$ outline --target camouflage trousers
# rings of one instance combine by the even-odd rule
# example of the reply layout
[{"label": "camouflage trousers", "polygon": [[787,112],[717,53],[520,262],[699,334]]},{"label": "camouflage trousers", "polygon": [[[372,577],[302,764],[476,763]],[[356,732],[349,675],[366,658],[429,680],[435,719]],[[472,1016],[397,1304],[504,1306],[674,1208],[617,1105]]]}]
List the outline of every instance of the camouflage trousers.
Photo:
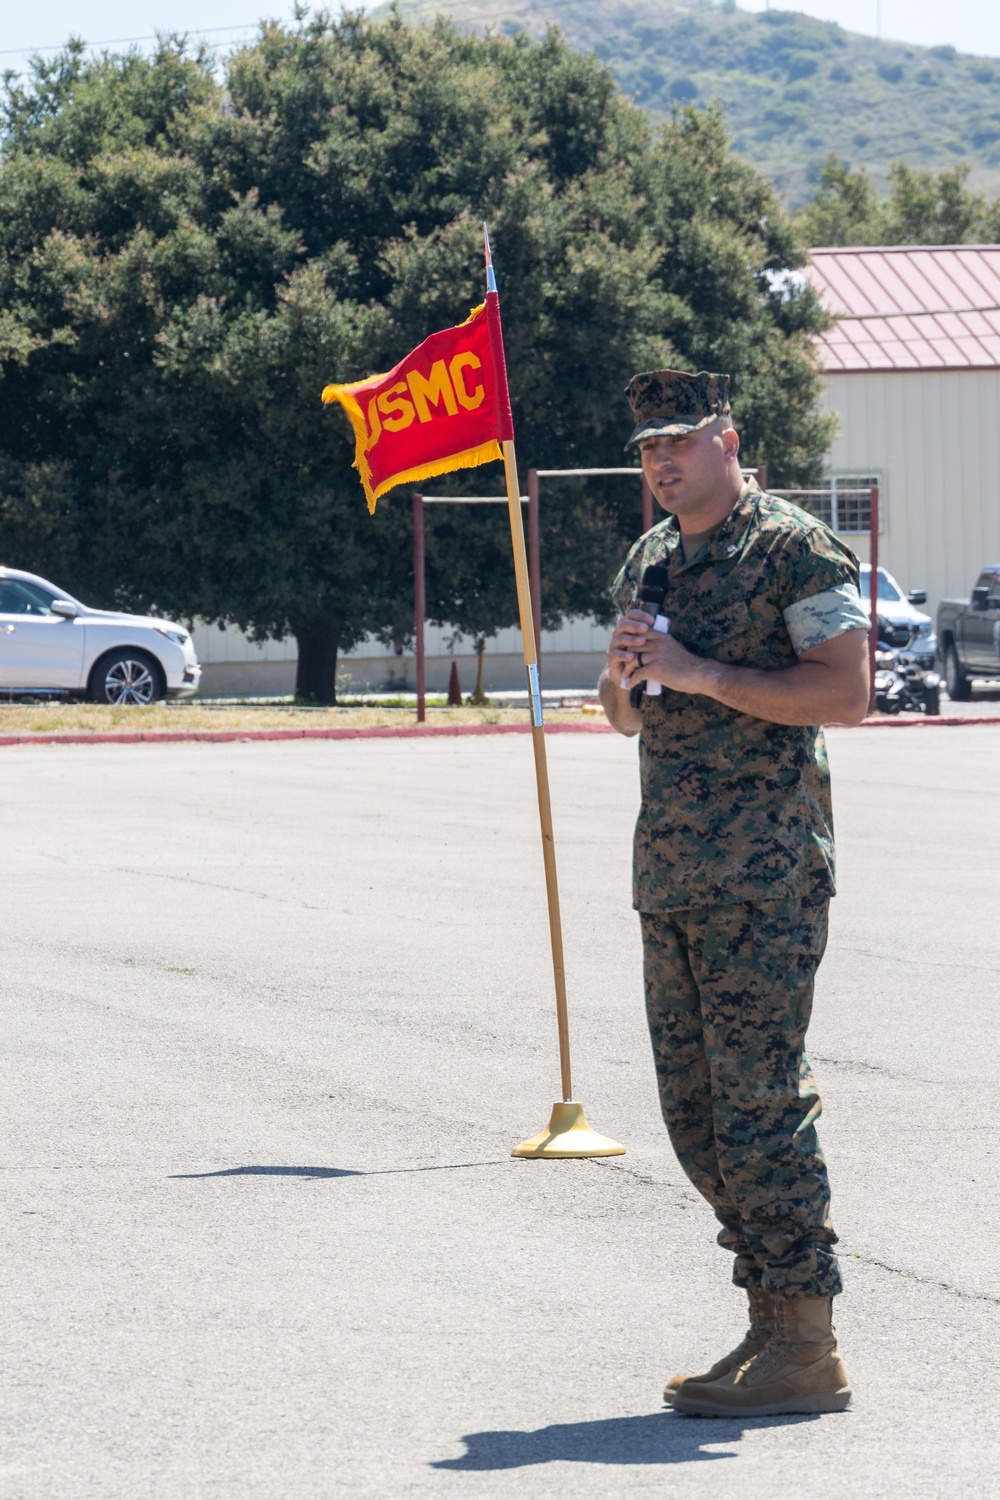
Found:
[{"label": "camouflage trousers", "polygon": [[646,1003],[663,1116],[679,1163],[724,1226],[717,1241],[735,1255],[733,1281],[740,1287],[758,1286],[778,1296],[833,1296],[842,1289],[829,1210],[829,1180],[814,1126],[822,1107],[804,1048],[816,971],[825,949],[829,901],[823,899],[756,901],[641,914]]}]

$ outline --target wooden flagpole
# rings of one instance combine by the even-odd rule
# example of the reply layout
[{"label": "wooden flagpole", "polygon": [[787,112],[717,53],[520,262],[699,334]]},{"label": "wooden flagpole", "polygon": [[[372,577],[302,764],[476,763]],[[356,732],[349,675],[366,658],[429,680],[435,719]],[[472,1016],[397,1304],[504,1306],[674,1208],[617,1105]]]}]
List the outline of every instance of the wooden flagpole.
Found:
[{"label": "wooden flagpole", "polygon": [[[569,1026],[560,906],[536,640],[512,423],[508,418],[509,437],[503,437],[502,444],[522,642],[528,682],[537,795],[542,843],[559,1041],[562,1100],[554,1105],[548,1127],[514,1149],[513,1156],[536,1158],[578,1158],[625,1154],[625,1147],[589,1128],[582,1105],[572,1098]],[[510,413],[497,293],[487,231],[484,224],[487,272],[487,295],[495,335],[491,340],[501,401]]]},{"label": "wooden flagpole", "polygon": [[572,1087],[568,1014],[561,919],[543,717],[539,685],[536,642],[514,442],[504,441],[503,451],[519,611],[528,681],[538,804],[541,828],[552,959],[555,986],[563,1102],[572,1102]]}]

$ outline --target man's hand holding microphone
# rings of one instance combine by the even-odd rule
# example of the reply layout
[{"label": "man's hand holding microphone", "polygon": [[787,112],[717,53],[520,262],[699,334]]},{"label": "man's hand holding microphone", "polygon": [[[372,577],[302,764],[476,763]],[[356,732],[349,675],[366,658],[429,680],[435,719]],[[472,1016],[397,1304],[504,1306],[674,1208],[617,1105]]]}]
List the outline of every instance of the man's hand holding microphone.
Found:
[{"label": "man's hand holding microphone", "polygon": [[623,691],[630,691],[632,706],[638,708],[643,688],[647,696],[660,695],[663,686],[680,691],[699,692],[712,664],[688,652],[669,632],[669,619],[663,612],[667,578],[667,568],[655,564],[646,568],[643,574],[638,606],[627,612],[614,629],[608,653],[608,671],[612,682]]}]

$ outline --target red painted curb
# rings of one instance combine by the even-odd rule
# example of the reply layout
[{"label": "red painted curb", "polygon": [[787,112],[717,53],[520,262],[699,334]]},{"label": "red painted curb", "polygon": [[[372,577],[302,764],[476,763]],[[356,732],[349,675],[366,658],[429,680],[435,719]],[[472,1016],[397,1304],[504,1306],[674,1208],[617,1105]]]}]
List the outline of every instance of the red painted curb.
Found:
[{"label": "red painted curb", "polygon": [[904,718],[893,716],[866,718],[858,726],[829,726],[827,727],[888,728],[917,727],[957,727],[1000,724],[1000,715],[982,716],[959,716],[915,716],[911,718]]},{"label": "red painted curb", "polygon": [[[312,729],[152,731],[97,733],[31,733],[19,735],[0,735],[0,747],[33,744],[67,745],[207,742],[222,743],[263,741],[389,739],[476,736],[530,733],[531,724],[446,725],[375,726],[368,728],[324,728]],[[1000,715],[986,716],[881,717],[864,719],[858,726],[828,725],[833,728],[963,727],[1000,724]],[[546,725],[546,734],[615,733],[607,723],[559,723]]]},{"label": "red painted curb", "polygon": [[[529,733],[532,725],[525,723],[497,725],[448,725],[375,726],[368,728],[319,728],[315,729],[148,731],[109,733],[31,733],[20,735],[0,736],[0,746],[28,744],[119,744],[201,742],[215,743],[312,739],[332,740],[474,736]],[[581,724],[552,723],[546,726],[546,733],[614,733],[607,723]]]}]

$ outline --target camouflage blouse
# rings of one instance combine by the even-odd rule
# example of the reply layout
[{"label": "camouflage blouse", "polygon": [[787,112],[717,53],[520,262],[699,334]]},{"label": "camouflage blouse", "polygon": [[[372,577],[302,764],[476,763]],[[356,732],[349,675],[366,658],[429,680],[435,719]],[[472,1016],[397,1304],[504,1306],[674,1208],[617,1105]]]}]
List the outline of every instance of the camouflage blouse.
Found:
[{"label": "camouflage blouse", "polygon": [[[781,725],[738,712],[709,697],[664,689],[661,697],[643,697],[640,761],[642,800],[634,843],[634,906],[648,912],[700,905],[834,893],[834,845],[828,762],[822,728]],[[826,526],[786,500],[765,494],[749,480],[729,516],[703,552],[685,566],[675,518],[667,518],[635,543],[611,591],[621,613],[635,606],[642,573],[652,562],[667,566],[669,583],[664,606],[672,634],[693,653],[733,665],[773,671],[793,665],[799,653],[845,630],[868,626],[858,595],[859,571],[856,557]]]}]

